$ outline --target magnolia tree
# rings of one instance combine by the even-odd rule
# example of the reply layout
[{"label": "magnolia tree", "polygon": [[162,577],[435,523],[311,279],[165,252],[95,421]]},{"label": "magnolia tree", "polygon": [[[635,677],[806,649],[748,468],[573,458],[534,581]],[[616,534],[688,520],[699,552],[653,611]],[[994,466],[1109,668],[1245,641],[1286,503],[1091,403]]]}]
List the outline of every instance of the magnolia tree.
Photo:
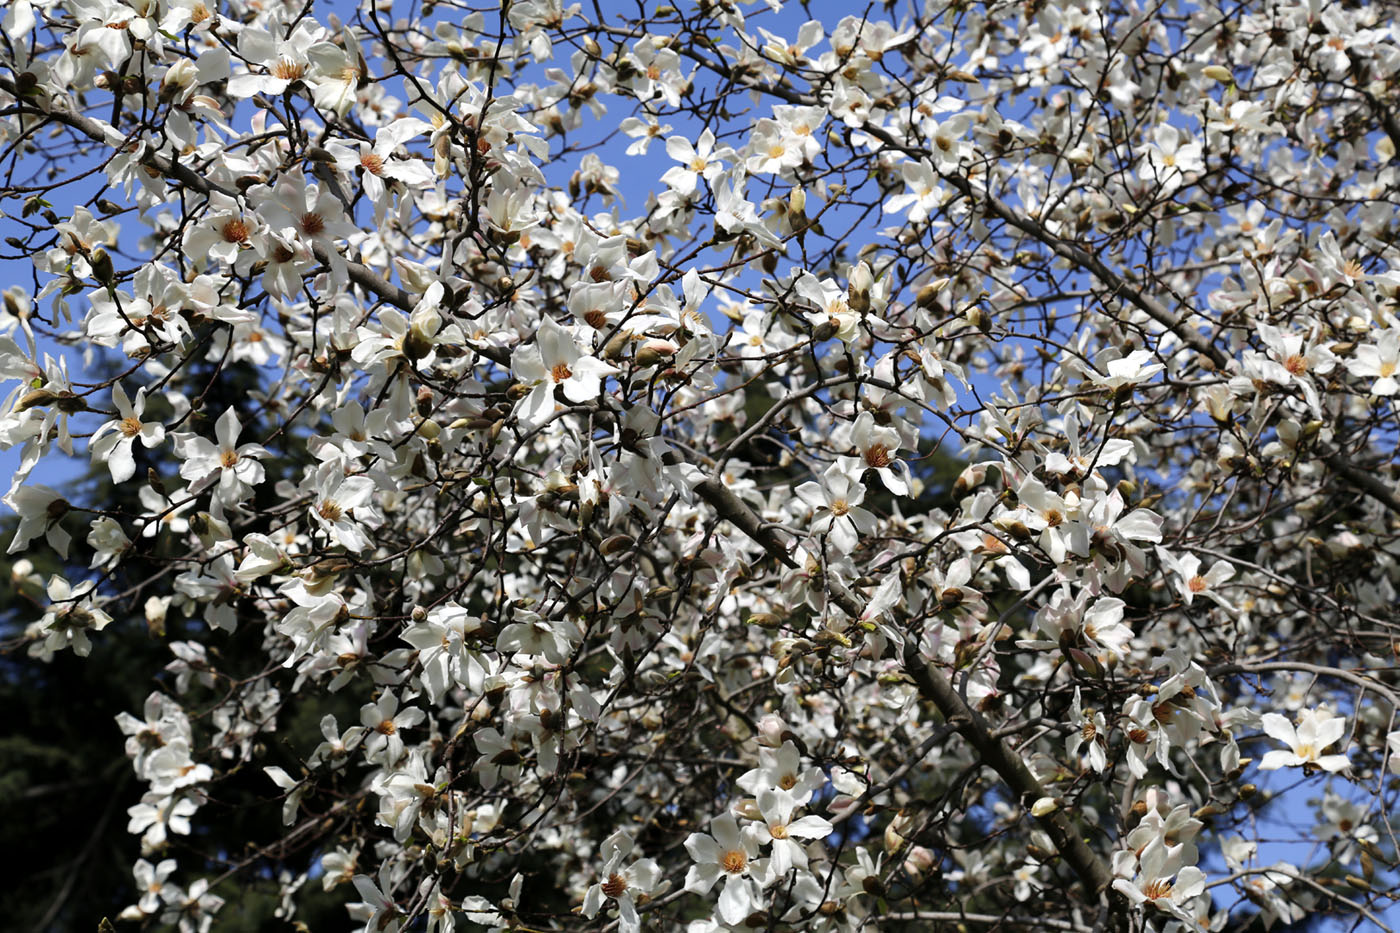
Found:
[{"label": "magnolia tree", "polygon": [[[285,921],[324,887],[365,930],[848,930],[960,924],[1060,930],[1264,928],[1328,914],[1381,929],[1395,882],[1397,784],[1400,317],[1400,24],[1382,3],[887,2],[850,10],[728,0],[649,5],[373,1],[333,10],[301,0],[10,0],[0,56],[6,257],[32,266],[4,295],[0,439],[19,459],[4,500],[18,515],[10,573],[33,611],[6,644],[35,666],[113,639],[163,639],[169,651],[144,707],[117,717],[142,795],[127,813],[141,851],[121,925],[215,930],[244,891],[271,886]],[[111,501],[84,501],[45,482],[62,456],[84,457],[110,475]],[[219,811],[269,809],[285,827],[259,839],[220,835]]]}]

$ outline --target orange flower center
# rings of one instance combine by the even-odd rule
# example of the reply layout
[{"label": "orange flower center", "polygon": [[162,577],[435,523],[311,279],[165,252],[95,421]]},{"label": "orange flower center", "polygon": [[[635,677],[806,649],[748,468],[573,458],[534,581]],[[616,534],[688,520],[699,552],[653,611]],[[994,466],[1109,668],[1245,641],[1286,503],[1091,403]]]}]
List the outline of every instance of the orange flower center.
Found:
[{"label": "orange flower center", "polygon": [[1207,589],[1208,584],[1205,578],[1199,574],[1191,577],[1187,582],[1187,587],[1190,592],[1194,594],[1198,594],[1203,592]]},{"label": "orange flower center", "polygon": [[318,508],[318,513],[322,518],[332,522],[337,521],[343,517],[344,511],[338,504],[330,500],[326,500],[321,502]]},{"label": "orange flower center", "polygon": [[551,371],[551,378],[556,383],[565,381],[571,377],[572,373],[567,364],[560,362],[553,367]]},{"label": "orange flower center", "polygon": [[390,719],[385,719],[375,727],[378,733],[386,736],[395,734],[397,730],[395,723]]},{"label": "orange flower center", "polygon": [[382,175],[383,167],[383,159],[378,155],[372,152],[367,152],[361,155],[360,162],[361,166],[367,171],[372,174],[378,176]]},{"label": "orange flower center", "polygon": [[127,437],[133,437],[137,435],[141,432],[143,426],[141,421],[134,416],[123,419],[120,424],[119,429],[122,434]]},{"label": "orange flower center", "polygon": [[1308,370],[1308,361],[1302,355],[1296,354],[1291,354],[1284,362],[1285,369],[1292,375],[1300,375]]},{"label": "orange flower center", "polygon": [[235,450],[226,450],[221,453],[220,462],[222,467],[226,469],[232,469],[237,463],[240,457]]},{"label": "orange flower center", "polygon": [[241,244],[248,240],[248,229],[246,224],[243,220],[236,218],[227,219],[219,230],[225,242]]},{"label": "orange flower center", "polygon": [[888,466],[892,460],[890,450],[886,444],[875,444],[864,450],[864,459],[869,467],[877,469]]},{"label": "orange flower center", "polygon": [[603,892],[607,897],[616,899],[626,892],[628,886],[626,881],[621,875],[614,873],[609,876],[607,880],[602,883],[601,888]]},{"label": "orange flower center", "polygon": [[303,64],[282,58],[273,67],[271,71],[272,76],[279,79],[290,81],[298,80],[304,75],[305,69]]},{"label": "orange flower center", "polygon": [[720,865],[725,872],[732,874],[742,874],[747,868],[747,856],[745,851],[738,849],[725,852],[721,858]]}]

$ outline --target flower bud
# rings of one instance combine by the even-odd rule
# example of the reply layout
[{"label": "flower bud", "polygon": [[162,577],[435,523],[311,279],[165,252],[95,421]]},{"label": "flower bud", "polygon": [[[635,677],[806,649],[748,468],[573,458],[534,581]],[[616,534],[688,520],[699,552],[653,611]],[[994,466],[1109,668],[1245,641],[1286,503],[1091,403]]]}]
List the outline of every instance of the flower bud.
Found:
[{"label": "flower bud", "polygon": [[774,714],[768,714],[761,718],[758,724],[758,734],[756,738],[759,745],[771,748],[778,748],[782,746],[784,739],[784,735],[788,730],[782,719]]},{"label": "flower bud", "polygon": [[652,340],[642,345],[636,352],[635,359],[638,366],[644,368],[650,367],[668,360],[674,355],[677,349],[674,344],[666,341]]},{"label": "flower bud", "polygon": [[932,308],[935,304],[937,295],[946,288],[950,281],[949,277],[941,277],[927,284],[920,289],[917,295],[916,302],[919,307],[926,309]]},{"label": "flower bud", "polygon": [[848,303],[852,310],[862,314],[869,311],[871,305],[870,297],[874,282],[873,273],[868,263],[862,260],[853,267],[849,276],[848,287]]},{"label": "flower bud", "polygon": [[931,850],[922,846],[914,846],[909,852],[904,861],[902,866],[907,874],[916,879],[921,880],[927,877],[929,873],[937,867],[938,862],[937,858]]},{"label": "flower bud", "polygon": [[105,285],[114,285],[116,276],[113,263],[108,253],[100,247],[92,251],[90,259],[93,275],[100,282]]},{"label": "flower bud", "polygon": [[629,550],[635,545],[635,540],[630,536],[623,534],[618,534],[606,538],[599,547],[599,553],[606,557]]}]

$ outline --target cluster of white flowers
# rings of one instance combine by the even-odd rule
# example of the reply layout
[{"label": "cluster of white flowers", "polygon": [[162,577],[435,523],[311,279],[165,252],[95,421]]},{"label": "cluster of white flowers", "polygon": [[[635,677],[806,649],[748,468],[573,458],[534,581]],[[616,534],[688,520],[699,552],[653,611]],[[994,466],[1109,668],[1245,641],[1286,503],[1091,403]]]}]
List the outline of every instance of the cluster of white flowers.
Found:
[{"label": "cluster of white flowers", "polygon": [[[7,290],[0,318],[0,447],[13,450],[13,589],[32,612],[17,640],[37,663],[117,637],[169,638],[169,660],[143,714],[118,717],[142,792],[127,828],[141,840],[132,919],[209,930],[225,900],[197,828],[253,772],[286,830],[229,873],[273,879],[287,919],[308,879],[358,895],[349,913],[368,930],[653,928],[854,930],[900,920],[1078,924],[1098,911],[1216,929],[1230,917],[1206,885],[1231,885],[1269,924],[1321,903],[1328,886],[1301,877],[1356,871],[1351,908],[1377,904],[1397,858],[1384,823],[1400,772],[1393,610],[1400,585],[1400,494],[1394,462],[1400,335],[1394,119],[1400,28],[1380,7],[1263,2],[1223,20],[1201,6],[1160,17],[1089,1],[803,20],[777,0],[662,5],[635,22],[553,0],[516,0],[491,13],[364,2],[354,18],[252,0],[13,0],[3,15],[0,136],[11,173],[0,197],[37,286]],[[1315,790],[1324,862],[1297,868],[1244,838],[1282,769]],[[37,169],[45,136],[66,139],[101,194],[63,212]],[[58,491],[44,464],[82,456],[112,481],[112,504]],[[1201,850],[1220,851],[1230,873],[1207,880]],[[251,840],[211,840],[220,860]]]}]

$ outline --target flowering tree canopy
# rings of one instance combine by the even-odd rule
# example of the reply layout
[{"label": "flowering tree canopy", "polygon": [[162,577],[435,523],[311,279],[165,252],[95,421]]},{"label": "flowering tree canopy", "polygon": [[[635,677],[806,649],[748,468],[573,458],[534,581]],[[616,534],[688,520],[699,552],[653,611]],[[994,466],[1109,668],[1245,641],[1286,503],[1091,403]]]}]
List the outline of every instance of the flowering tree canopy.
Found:
[{"label": "flowering tree canopy", "polygon": [[[389,2],[313,6],[310,0],[9,0],[0,50],[0,200],[13,279],[0,320],[0,442],[19,457],[3,499],[17,515],[9,574],[29,613],[4,644],[35,666],[115,640],[156,639],[164,656],[144,706],[117,717],[141,796],[126,815],[142,852],[118,927],[216,930],[245,891],[272,888],[284,922],[324,888],[363,930],[846,930],[1008,925],[1045,930],[1199,930],[1331,915],[1383,928],[1397,878],[1400,476],[1400,18],[1382,3],[889,2],[854,8],[713,0],[655,4]],[[86,502],[45,475],[65,456],[89,459],[110,495]],[[226,809],[270,812],[281,829],[254,838],[220,833]]]}]

